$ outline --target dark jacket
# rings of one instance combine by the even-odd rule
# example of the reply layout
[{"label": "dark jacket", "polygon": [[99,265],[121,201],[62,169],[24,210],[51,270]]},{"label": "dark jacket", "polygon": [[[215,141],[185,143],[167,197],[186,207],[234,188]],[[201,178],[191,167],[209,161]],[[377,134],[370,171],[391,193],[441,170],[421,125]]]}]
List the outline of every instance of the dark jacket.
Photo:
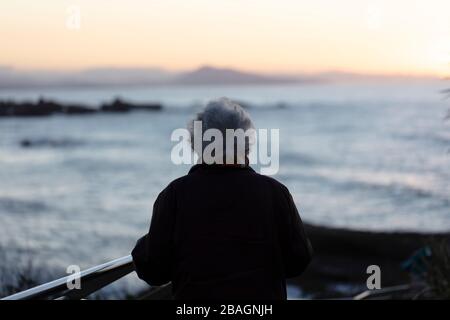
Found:
[{"label": "dark jacket", "polygon": [[191,168],[189,174],[173,181],[159,195],[154,204],[149,234],[139,239],[132,253],[137,275],[151,285],[157,286],[172,281],[174,298],[179,299],[286,299],[285,279],[300,275],[311,260],[312,248],[305,234],[302,223],[291,195],[286,187],[272,178],[258,174],[249,167],[222,166],[201,164]]}]

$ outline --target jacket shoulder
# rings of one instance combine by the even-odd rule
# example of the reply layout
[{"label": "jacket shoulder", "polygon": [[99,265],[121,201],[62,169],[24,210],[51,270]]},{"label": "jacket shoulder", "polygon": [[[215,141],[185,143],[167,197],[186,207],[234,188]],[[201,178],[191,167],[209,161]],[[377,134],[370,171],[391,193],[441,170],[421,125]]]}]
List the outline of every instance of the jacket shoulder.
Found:
[{"label": "jacket shoulder", "polygon": [[288,189],[284,184],[280,182],[276,179],[270,176],[263,175],[258,173],[256,173],[257,176],[261,181],[262,182],[269,185],[276,191],[280,192],[284,194],[289,195],[290,193]]},{"label": "jacket shoulder", "polygon": [[181,187],[186,181],[190,179],[190,175],[186,174],[173,180],[163,189],[161,193],[170,193],[175,191]]}]

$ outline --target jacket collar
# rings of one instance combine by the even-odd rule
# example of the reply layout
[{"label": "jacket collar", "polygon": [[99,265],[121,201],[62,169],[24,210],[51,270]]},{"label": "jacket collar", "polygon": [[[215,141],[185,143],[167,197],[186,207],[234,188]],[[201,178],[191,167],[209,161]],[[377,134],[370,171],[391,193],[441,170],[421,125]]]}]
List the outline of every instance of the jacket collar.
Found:
[{"label": "jacket collar", "polygon": [[202,164],[197,164],[192,167],[191,168],[188,173],[189,174],[193,173],[193,172],[205,170],[218,171],[222,171],[233,170],[231,171],[240,170],[252,172],[256,172],[249,166],[234,166],[228,165],[214,164],[210,164],[200,163]]}]

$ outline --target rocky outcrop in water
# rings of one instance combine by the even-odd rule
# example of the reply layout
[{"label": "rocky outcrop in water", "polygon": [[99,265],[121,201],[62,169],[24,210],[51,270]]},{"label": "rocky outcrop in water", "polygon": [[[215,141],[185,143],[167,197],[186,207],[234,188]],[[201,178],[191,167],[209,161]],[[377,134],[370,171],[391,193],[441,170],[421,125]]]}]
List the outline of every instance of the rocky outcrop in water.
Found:
[{"label": "rocky outcrop in water", "polygon": [[69,104],[65,104],[40,98],[37,102],[16,102],[8,100],[4,101],[0,101],[0,117],[31,117],[48,116],[56,114],[73,115],[91,114],[116,112],[119,113],[129,112],[137,110],[144,111],[157,111],[162,109],[161,104],[136,104],[124,101],[118,98],[113,101],[114,102],[102,104],[99,108],[95,108],[83,105]]},{"label": "rocky outcrop in water", "polygon": [[103,104],[100,109],[100,111],[105,112],[128,112],[136,110],[151,111],[157,111],[162,109],[162,106],[159,104],[134,104],[125,102],[118,98],[117,98],[111,103],[107,104]]},{"label": "rocky outcrop in water", "polygon": [[20,146],[24,148],[44,147],[57,148],[69,148],[76,147],[82,145],[83,145],[83,141],[74,140],[70,139],[63,139],[41,138],[26,138],[21,140],[20,141]]}]

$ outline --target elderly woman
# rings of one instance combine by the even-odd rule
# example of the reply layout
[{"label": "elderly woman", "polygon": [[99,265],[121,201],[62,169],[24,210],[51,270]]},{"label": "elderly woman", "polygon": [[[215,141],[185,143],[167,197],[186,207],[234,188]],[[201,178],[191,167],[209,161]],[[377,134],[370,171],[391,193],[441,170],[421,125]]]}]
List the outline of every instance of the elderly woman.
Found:
[{"label": "elderly woman", "polygon": [[[220,161],[210,164],[200,163],[193,166],[188,174],[171,182],[159,195],[155,203],[149,232],[137,242],[132,254],[137,274],[150,285],[156,286],[171,282],[174,299],[286,299],[286,279],[300,275],[311,260],[312,248],[305,234],[301,220],[291,195],[284,185],[272,178],[256,173],[248,164],[248,148],[246,140],[244,165],[239,163],[239,156],[234,155],[235,163]],[[253,125],[249,115],[237,104],[223,98],[215,101],[211,101],[195,120],[201,122],[203,130],[218,129],[225,135],[225,129],[251,129]],[[222,149],[224,153],[239,149],[235,147]]]}]

